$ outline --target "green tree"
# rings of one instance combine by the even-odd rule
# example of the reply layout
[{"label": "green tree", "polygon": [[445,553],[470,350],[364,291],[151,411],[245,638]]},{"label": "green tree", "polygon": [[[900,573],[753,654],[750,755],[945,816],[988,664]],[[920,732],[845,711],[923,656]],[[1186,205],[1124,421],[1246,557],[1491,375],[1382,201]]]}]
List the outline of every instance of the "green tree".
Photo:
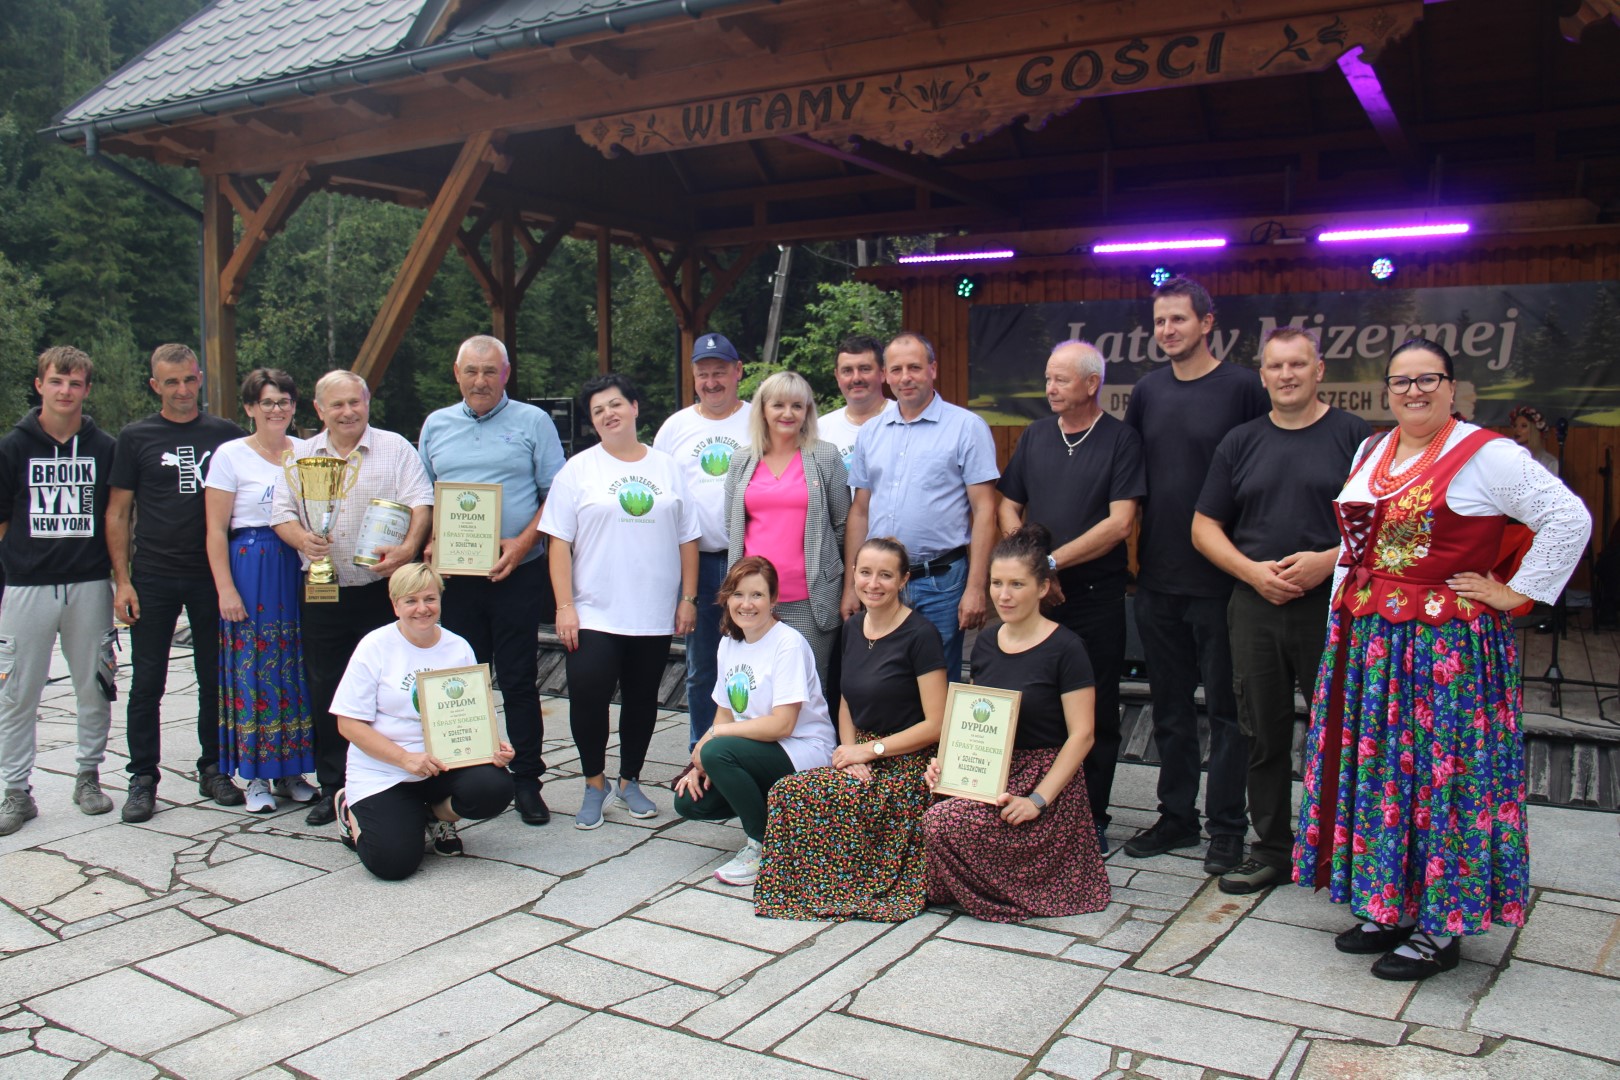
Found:
[{"label": "green tree", "polygon": [[35,359],[45,323],[49,317],[50,304],[41,294],[38,280],[20,270],[0,253],[0,417],[7,427],[28,409],[28,394],[36,368]]}]

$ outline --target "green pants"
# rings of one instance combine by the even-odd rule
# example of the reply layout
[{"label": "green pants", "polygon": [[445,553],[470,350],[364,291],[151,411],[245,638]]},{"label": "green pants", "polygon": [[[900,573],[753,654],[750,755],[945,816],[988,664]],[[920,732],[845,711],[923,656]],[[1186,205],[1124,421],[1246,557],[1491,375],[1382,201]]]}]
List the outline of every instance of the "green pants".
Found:
[{"label": "green pants", "polygon": [[704,745],[700,753],[701,766],[711,782],[708,791],[698,800],[679,793],[674,800],[675,810],[681,817],[694,820],[723,821],[737,816],[748,838],[763,842],[766,824],[766,794],[776,781],[796,771],[791,759],[779,744],[762,742],[740,737],[717,735]]}]

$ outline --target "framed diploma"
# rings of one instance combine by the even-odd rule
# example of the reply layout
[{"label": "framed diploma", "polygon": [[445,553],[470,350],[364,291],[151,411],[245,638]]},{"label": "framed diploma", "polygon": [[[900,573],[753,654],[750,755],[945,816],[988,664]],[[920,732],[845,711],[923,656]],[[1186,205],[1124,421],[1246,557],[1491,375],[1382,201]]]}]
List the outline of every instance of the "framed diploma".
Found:
[{"label": "framed diploma", "polygon": [[499,735],[494,709],[489,665],[482,664],[474,666],[418,672],[415,688],[423,730],[426,751],[450,769],[492,762],[499,745]]},{"label": "framed diploma", "polygon": [[480,484],[436,482],[432,527],[434,568],[442,575],[488,576],[499,559],[502,515],[502,487],[497,484]]},{"label": "framed diploma", "polygon": [[938,755],[941,769],[934,793],[993,803],[1006,788],[1021,696],[1021,692],[952,682],[948,690]]}]

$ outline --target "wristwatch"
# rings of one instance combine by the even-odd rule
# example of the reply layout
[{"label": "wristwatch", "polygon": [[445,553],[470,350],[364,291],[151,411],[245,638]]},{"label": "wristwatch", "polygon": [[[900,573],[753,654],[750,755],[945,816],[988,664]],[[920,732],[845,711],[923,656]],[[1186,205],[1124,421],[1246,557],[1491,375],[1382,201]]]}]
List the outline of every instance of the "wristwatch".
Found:
[{"label": "wristwatch", "polygon": [[1047,563],[1049,570],[1054,571],[1058,569],[1057,562],[1054,555],[1049,554],[1047,557]]},{"label": "wristwatch", "polygon": [[1035,806],[1039,812],[1043,812],[1048,805],[1046,800],[1036,791],[1032,791],[1027,797]]},{"label": "wristwatch", "polygon": [[885,748],[884,743],[880,740],[871,743],[871,747],[874,754],[879,757],[883,756],[885,753]]}]

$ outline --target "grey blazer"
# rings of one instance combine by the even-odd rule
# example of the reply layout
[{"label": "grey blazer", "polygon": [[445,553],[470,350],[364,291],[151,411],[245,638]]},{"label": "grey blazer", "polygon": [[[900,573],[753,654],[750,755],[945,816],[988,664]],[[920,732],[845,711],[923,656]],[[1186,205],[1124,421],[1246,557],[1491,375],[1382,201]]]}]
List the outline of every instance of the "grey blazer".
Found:
[{"label": "grey blazer", "polygon": [[[847,470],[837,449],[826,441],[817,441],[802,452],[809,497],[805,533],[805,561],[812,611],[818,629],[829,631],[841,626],[840,608],[843,591],[843,570],[842,549],[850,498]],[[746,521],[744,493],[760,462],[751,446],[734,451],[725,484],[727,525],[729,541],[728,566],[743,558]]]}]

